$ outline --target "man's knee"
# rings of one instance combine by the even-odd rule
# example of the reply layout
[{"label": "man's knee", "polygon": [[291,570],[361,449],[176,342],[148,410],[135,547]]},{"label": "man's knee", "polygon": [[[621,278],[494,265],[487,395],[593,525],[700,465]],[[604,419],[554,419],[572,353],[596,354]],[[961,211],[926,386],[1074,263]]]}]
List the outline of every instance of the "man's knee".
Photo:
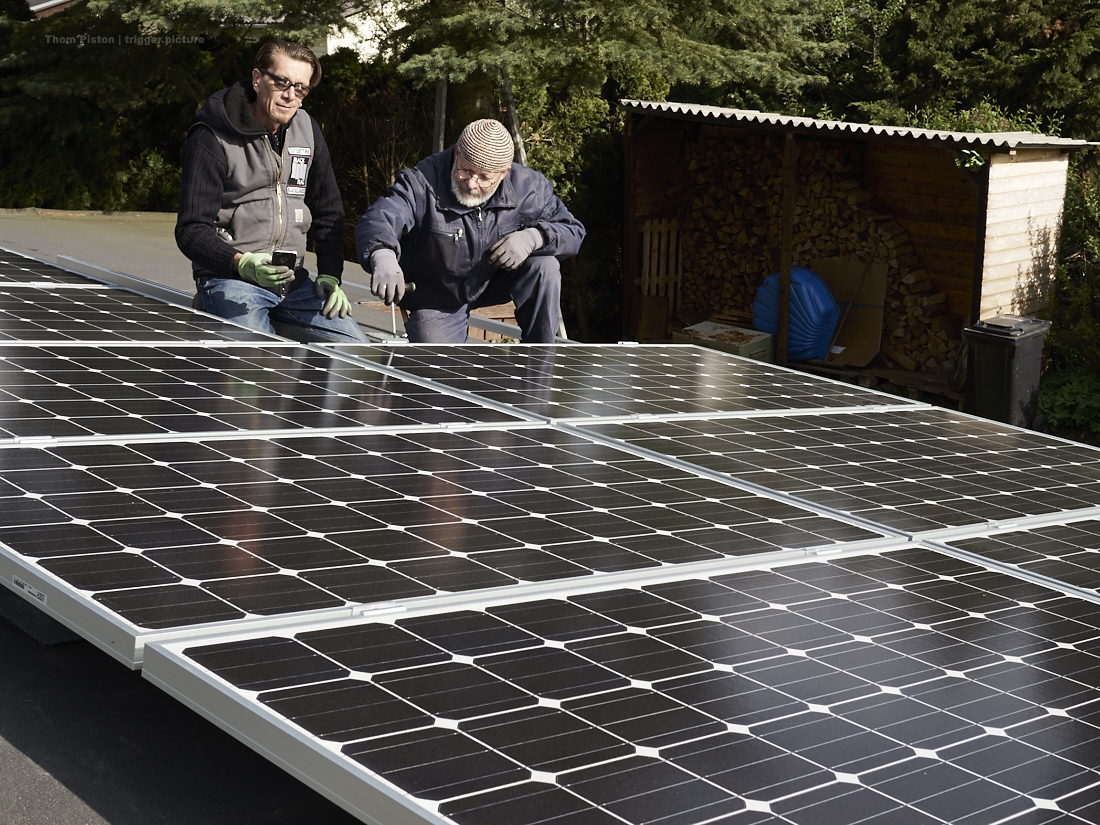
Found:
[{"label": "man's knee", "polygon": [[516,271],[516,277],[512,289],[513,298],[517,304],[537,296],[544,300],[550,300],[556,305],[561,289],[561,269],[559,261],[554,256],[531,256]]},{"label": "man's knee", "polygon": [[521,265],[520,270],[529,269],[532,276],[540,278],[545,278],[555,282],[560,282],[561,276],[561,269],[559,260],[552,256],[531,256]]},{"label": "man's knee", "polygon": [[561,268],[558,260],[551,256],[533,256],[518,270],[519,276],[512,285],[511,293],[516,306],[516,319],[522,331],[521,341],[525,343],[553,343],[559,323],[559,309],[561,289]]},{"label": "man's knee", "polygon": [[468,310],[464,308],[458,311],[452,312],[424,309],[412,311],[405,323],[405,330],[410,343],[444,344],[449,343],[465,343],[467,338]]}]

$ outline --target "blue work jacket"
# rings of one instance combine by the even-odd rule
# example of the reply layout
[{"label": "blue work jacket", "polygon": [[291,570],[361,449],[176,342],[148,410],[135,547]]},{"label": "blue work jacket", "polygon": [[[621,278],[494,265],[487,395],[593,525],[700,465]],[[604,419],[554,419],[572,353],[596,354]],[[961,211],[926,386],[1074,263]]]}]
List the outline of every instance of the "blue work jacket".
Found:
[{"label": "blue work jacket", "polygon": [[388,191],[368,208],[355,228],[357,258],[368,273],[372,271],[370,254],[383,247],[395,251],[407,281],[417,284],[415,292],[407,293],[400,305],[409,310],[430,309],[452,312],[475,302],[498,269],[489,263],[489,250],[502,236],[531,227],[539,228],[544,244],[534,255],[556,256],[560,261],[576,254],[585,235],[584,226],[572,215],[554,192],[552,183],[542,174],[515,163],[492,197],[482,206],[468,207],[459,203],[451,190],[452,148],[425,158],[413,168],[401,171]]}]

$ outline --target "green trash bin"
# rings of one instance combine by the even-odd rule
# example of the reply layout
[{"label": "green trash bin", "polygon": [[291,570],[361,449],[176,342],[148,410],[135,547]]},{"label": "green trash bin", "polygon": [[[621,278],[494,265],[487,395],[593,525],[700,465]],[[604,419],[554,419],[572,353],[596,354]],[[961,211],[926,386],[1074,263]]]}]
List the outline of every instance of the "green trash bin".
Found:
[{"label": "green trash bin", "polygon": [[964,405],[964,411],[986,418],[1022,427],[1029,427],[1037,412],[1039,382],[1044,338],[1052,322],[1011,315],[1000,315],[964,328],[963,335],[968,342],[967,378]]}]

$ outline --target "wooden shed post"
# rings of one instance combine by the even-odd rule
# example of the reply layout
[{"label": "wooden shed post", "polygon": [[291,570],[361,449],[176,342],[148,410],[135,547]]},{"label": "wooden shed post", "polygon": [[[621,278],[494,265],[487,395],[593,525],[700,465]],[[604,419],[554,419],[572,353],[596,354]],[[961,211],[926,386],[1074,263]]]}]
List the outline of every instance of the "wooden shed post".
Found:
[{"label": "wooden shed post", "polygon": [[971,309],[968,324],[974,324],[981,319],[981,310],[984,276],[988,214],[988,200],[990,163],[984,163],[978,173],[978,207],[975,227],[974,268],[972,282]]},{"label": "wooden shed post", "polygon": [[1024,148],[992,155],[984,170],[983,223],[979,237],[984,254],[980,274],[981,285],[980,300],[975,300],[974,321],[1002,314],[1033,315],[1048,305],[1052,293],[1059,247],[1070,153],[1058,148]]},{"label": "wooden shed post", "polygon": [[776,352],[776,363],[783,367],[787,365],[789,322],[790,284],[792,259],[793,217],[796,185],[795,164],[797,156],[797,146],[792,132],[788,132],[785,137],[783,167],[783,196],[778,304]]},{"label": "wooden shed post", "polygon": [[622,256],[623,263],[622,280],[623,295],[622,304],[622,335],[625,340],[629,335],[631,309],[638,272],[637,249],[638,244],[635,196],[636,177],[634,141],[634,116],[628,110],[625,114],[624,125],[624,226]]}]

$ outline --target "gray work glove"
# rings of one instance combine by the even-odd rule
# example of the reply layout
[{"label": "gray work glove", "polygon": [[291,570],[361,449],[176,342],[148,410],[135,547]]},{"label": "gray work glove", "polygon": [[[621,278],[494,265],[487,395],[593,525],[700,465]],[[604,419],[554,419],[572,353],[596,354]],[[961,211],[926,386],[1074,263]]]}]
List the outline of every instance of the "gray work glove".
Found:
[{"label": "gray work glove", "polygon": [[489,260],[493,265],[510,270],[518,268],[535,251],[544,246],[541,232],[533,227],[508,234],[491,247]]},{"label": "gray work glove", "polygon": [[271,253],[263,253],[247,252],[242,254],[238,261],[237,270],[242,279],[246,280],[268,289],[275,289],[293,280],[295,274],[286,266],[272,266],[271,261]]},{"label": "gray work glove", "polygon": [[401,301],[405,292],[404,276],[394,251],[387,248],[380,248],[372,253],[371,258],[372,275],[370,289],[373,294],[384,301],[387,305]]}]

